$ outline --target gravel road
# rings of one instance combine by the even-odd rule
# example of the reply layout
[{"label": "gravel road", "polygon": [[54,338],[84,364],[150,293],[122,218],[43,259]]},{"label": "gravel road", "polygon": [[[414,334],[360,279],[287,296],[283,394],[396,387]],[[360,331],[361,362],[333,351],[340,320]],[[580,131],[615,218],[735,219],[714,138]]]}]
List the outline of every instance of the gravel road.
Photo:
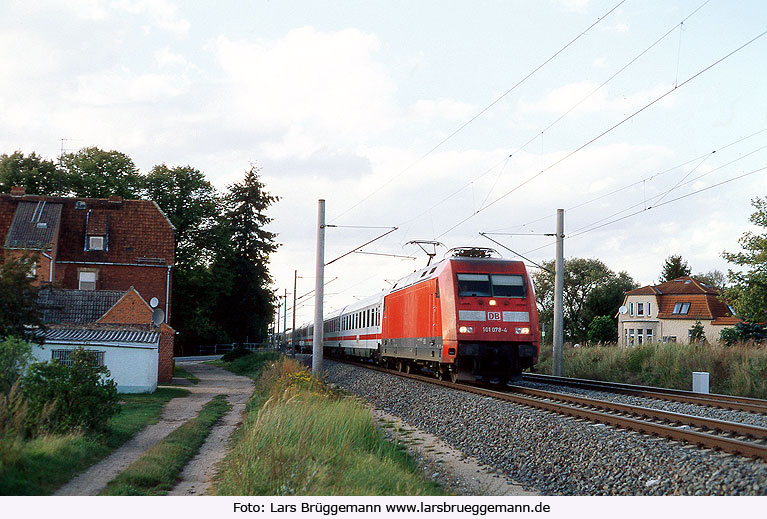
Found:
[{"label": "gravel road", "polygon": [[253,390],[252,381],[246,377],[240,377],[220,368],[203,364],[198,361],[185,361],[178,364],[201,379],[198,384],[185,386],[192,394],[184,398],[176,398],[168,402],[158,423],[148,426],[112,454],[60,488],[54,495],[84,496],[96,495],[115,477],[147,450],[185,422],[198,414],[203,405],[219,394],[227,394],[233,409],[224,419],[215,426],[198,456],[189,464],[176,488],[181,495],[198,495],[207,493],[211,472],[216,464],[226,453],[226,440],[238,421],[244,405]]}]

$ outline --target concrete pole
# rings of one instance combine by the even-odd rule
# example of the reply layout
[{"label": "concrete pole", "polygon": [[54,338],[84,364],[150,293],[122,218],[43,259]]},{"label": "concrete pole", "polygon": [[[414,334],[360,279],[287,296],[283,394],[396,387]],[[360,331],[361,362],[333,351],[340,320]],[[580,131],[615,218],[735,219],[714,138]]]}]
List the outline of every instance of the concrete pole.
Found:
[{"label": "concrete pole", "polygon": [[318,202],[318,220],[316,254],[315,306],[313,338],[312,372],[314,376],[321,377],[323,370],[323,308],[324,286],[324,258],[325,236],[325,200],[321,199]]},{"label": "concrete pole", "polygon": [[295,357],[295,352],[296,338],[295,334],[296,328],[296,301],[297,279],[297,270],[294,270],[294,281],[293,302],[292,325],[293,332],[292,335],[292,356]]},{"label": "concrete pole", "polygon": [[564,209],[557,209],[556,249],[555,272],[554,312],[553,319],[553,347],[552,374],[555,376],[563,376],[563,369],[562,365],[563,355],[563,299],[564,277],[564,255],[563,250],[564,228]]},{"label": "concrete pole", "polygon": [[[287,289],[284,289],[284,294],[283,298],[284,302],[283,325],[283,330],[286,336],[286,342],[287,340]],[[287,348],[287,343],[286,346]]]}]

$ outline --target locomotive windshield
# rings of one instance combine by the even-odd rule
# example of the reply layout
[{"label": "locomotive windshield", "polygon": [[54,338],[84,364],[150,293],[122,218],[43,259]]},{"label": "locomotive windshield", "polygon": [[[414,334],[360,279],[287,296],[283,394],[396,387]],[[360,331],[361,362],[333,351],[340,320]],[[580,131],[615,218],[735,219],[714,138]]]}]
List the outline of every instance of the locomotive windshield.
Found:
[{"label": "locomotive windshield", "polygon": [[478,297],[525,297],[525,290],[524,279],[522,275],[481,274],[464,274],[458,273],[457,278],[458,297],[465,297],[469,296]]}]

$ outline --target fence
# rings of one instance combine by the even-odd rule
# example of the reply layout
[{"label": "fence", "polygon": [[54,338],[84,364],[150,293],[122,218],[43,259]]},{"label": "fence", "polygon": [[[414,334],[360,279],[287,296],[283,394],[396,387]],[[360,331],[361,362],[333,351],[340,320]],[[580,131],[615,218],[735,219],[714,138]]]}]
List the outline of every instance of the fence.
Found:
[{"label": "fence", "polygon": [[247,350],[252,351],[259,349],[269,348],[271,346],[266,343],[231,343],[229,344],[201,345],[199,348],[199,355],[218,355],[226,353],[233,350],[235,348],[240,344]]}]

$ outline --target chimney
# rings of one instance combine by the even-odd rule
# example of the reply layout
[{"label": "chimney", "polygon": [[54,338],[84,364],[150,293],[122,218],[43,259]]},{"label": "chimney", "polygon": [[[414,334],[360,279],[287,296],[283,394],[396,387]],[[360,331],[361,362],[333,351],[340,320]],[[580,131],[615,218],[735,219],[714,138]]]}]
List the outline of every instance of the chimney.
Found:
[{"label": "chimney", "polygon": [[25,187],[23,186],[12,186],[10,192],[11,196],[25,196],[26,192]]}]

